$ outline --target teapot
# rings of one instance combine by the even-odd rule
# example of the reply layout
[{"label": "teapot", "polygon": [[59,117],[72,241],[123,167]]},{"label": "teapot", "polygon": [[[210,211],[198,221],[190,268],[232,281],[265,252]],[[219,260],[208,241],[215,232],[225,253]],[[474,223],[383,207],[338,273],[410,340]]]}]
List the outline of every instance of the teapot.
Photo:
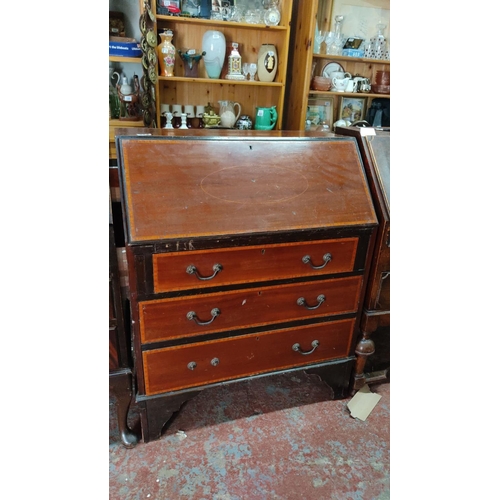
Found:
[{"label": "teapot", "polygon": [[362,77],[357,75],[354,79],[355,82],[357,82],[358,92],[368,92],[371,90],[371,86],[370,79],[368,78]]},{"label": "teapot", "polygon": [[[220,125],[225,128],[233,128],[236,122],[240,115],[241,107],[239,103],[227,100],[223,100],[219,101],[220,107],[219,111],[220,121]],[[238,109],[238,110],[236,115],[235,107]]]},{"label": "teapot", "polygon": [[352,78],[352,76],[349,72],[341,71],[333,71],[329,73],[329,76],[333,82],[334,79],[337,79]]}]

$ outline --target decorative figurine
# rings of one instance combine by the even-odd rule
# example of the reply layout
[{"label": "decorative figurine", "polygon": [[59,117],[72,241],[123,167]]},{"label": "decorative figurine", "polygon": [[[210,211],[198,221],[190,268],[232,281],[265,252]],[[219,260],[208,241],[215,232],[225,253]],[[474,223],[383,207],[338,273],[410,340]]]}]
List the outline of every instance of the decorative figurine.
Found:
[{"label": "decorative figurine", "polygon": [[228,73],[226,76],[227,79],[234,80],[245,80],[245,76],[242,74],[242,70],[241,55],[239,54],[238,47],[239,44],[233,41],[232,46],[232,50],[228,58]]}]

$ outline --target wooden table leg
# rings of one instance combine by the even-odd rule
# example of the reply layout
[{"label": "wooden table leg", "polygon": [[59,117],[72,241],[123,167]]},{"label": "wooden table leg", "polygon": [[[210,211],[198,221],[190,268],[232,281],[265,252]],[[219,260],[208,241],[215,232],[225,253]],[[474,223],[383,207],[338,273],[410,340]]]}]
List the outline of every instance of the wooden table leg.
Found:
[{"label": "wooden table leg", "polygon": [[117,418],[120,437],[123,444],[126,448],[131,448],[135,446],[139,440],[139,437],[130,430],[127,422],[128,412],[132,398],[133,393],[132,386],[132,375],[130,370],[119,370],[119,371],[109,373],[109,388],[117,398]]}]

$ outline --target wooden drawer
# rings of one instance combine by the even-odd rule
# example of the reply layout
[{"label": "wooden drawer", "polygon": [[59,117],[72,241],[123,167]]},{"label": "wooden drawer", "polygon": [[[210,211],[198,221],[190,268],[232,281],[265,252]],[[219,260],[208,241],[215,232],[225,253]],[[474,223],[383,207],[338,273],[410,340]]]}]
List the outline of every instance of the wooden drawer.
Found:
[{"label": "wooden drawer", "polygon": [[[150,395],[232,379],[324,361],[347,356],[352,337],[355,320],[349,319],[324,323],[243,336],[147,351],[143,355],[146,394]],[[312,350],[313,341],[320,342],[312,353],[305,355],[291,347],[300,344],[300,349],[306,352]]]},{"label": "wooden drawer", "polygon": [[[228,292],[221,292],[185,297],[139,302],[141,337],[143,343],[204,334],[276,323],[344,313],[355,312],[358,307],[362,279],[360,275],[334,279],[247,289]],[[305,299],[305,305],[297,304],[300,298]],[[189,312],[197,316],[193,319]]]},{"label": "wooden drawer", "polygon": [[[358,237],[342,239],[312,242],[256,246],[205,251],[176,252],[153,255],[154,289],[156,293],[224,285],[283,279],[304,276],[322,275],[352,271],[357,251]],[[302,261],[305,256],[309,256],[311,264]],[[331,254],[331,260],[323,259],[326,254]],[[216,272],[216,265],[220,265],[220,270]],[[321,268],[315,270],[310,265]],[[193,265],[197,272],[192,271]]]}]

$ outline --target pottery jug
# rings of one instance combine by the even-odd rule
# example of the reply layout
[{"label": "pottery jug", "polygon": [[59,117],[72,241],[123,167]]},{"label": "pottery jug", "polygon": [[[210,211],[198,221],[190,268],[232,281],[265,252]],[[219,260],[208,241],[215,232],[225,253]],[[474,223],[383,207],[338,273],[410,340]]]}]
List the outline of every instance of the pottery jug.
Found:
[{"label": "pottery jug", "polygon": [[256,107],[255,130],[272,130],[276,124],[278,115],[277,113],[276,106],[270,107]]},{"label": "pottery jug", "polygon": [[219,79],[225,59],[226,51],[226,42],[224,34],[222,32],[214,30],[209,30],[204,33],[202,41],[202,51],[205,52],[203,59],[208,77],[210,78]]},{"label": "pottery jug", "polygon": [[[229,128],[233,128],[237,119],[240,117],[241,107],[239,103],[227,100],[219,100],[220,109],[219,107],[220,124],[222,127]],[[236,114],[235,107],[238,109]]]},{"label": "pottery jug", "polygon": [[350,80],[351,79],[347,77],[345,78],[337,78],[333,79],[333,90],[339,92],[343,92],[345,91]]},{"label": "pottery jug", "polygon": [[117,80],[116,87],[119,92],[123,95],[129,95],[133,93],[132,87],[131,86],[128,82],[127,78],[123,75],[122,80],[121,86],[119,83],[120,79],[120,75],[118,72],[114,72],[112,76],[113,78],[116,74],[117,76]]},{"label": "pottery jug", "polygon": [[353,79],[349,79],[347,85],[345,89],[346,92],[353,93],[357,92],[358,84]]},{"label": "pottery jug", "polygon": [[275,45],[271,44],[263,44],[259,50],[257,64],[257,74],[260,81],[265,82],[270,82],[274,81],[277,69],[278,61],[277,53]]}]

